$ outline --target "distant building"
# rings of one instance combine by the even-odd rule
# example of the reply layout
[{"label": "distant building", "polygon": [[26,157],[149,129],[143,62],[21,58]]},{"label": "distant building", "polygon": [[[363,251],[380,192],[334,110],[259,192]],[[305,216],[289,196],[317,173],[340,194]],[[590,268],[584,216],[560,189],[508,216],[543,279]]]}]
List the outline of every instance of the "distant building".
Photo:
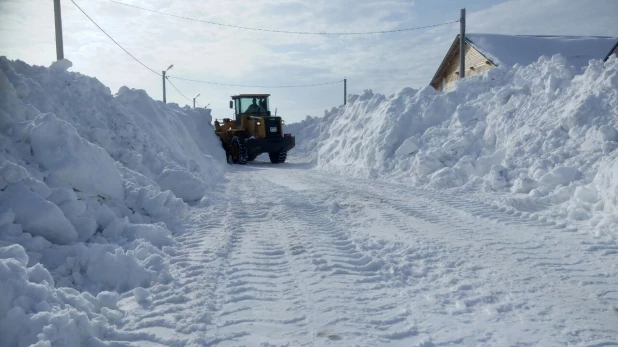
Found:
[{"label": "distant building", "polygon": [[613,47],[607,55],[604,60],[605,61],[607,61],[611,55],[614,55],[618,56],[618,41],[616,41],[615,45]]},{"label": "distant building", "polygon": [[[580,67],[586,66],[591,59],[603,59],[612,45],[616,44],[616,38],[608,37],[547,36],[511,35],[485,34],[467,34],[465,38],[465,51],[466,77],[480,74],[496,66],[528,65],[536,61],[540,56],[552,56],[556,54],[562,54],[573,66]],[[455,82],[459,77],[459,60],[460,44],[459,35],[457,35],[430,83],[438,91],[452,91]],[[616,52],[616,45],[611,52]]]}]

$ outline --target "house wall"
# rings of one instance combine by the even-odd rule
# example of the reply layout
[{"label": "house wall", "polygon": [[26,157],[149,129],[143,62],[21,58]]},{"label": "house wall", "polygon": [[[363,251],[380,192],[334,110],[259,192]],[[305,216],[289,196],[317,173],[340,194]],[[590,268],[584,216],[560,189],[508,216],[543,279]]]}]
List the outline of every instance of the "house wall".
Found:
[{"label": "house wall", "polygon": [[[487,59],[479,52],[477,50],[466,43],[465,52],[466,76],[472,76],[480,74],[495,66],[487,61]],[[460,77],[458,73],[460,68],[459,61],[459,54],[455,54],[450,60],[437,89],[441,91],[449,91],[453,89],[455,81]]]}]

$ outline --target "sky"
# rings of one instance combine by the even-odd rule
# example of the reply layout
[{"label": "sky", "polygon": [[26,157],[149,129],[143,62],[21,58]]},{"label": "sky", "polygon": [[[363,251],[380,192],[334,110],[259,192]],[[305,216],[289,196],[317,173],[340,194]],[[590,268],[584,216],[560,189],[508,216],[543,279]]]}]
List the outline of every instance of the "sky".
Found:
[{"label": "sky", "polygon": [[[238,29],[175,18],[126,6],[107,0],[73,0],[122,46],[147,66],[159,72],[173,63],[169,76],[232,84],[275,86],[314,84],[347,79],[348,93],[359,94],[368,89],[388,95],[404,87],[421,88],[427,86],[459,30],[459,23],[419,30],[385,34],[333,36],[286,34]],[[335,32],[381,31],[432,25],[458,20],[461,8],[467,8],[467,33],[482,33],[545,35],[618,36],[618,0],[420,0],[175,0],[117,0],[130,4],[175,15],[240,26],[290,31]],[[108,86],[114,94],[121,86],[145,90],[154,99],[162,100],[162,78],[137,63],[117,46],[84,16],[70,0],[61,0],[63,23],[64,56],[74,64],[71,70],[95,77]],[[198,94],[197,103],[212,109],[214,118],[228,117],[233,113],[228,107],[231,95],[243,93],[271,93],[271,109],[289,122],[300,121],[308,115],[321,117],[325,111],[344,103],[343,83],[301,88],[252,88],[221,86],[171,79],[172,83],[190,100]],[[35,65],[48,66],[56,59],[53,0],[0,0],[0,55]],[[192,103],[167,84],[167,101],[183,105]]]}]

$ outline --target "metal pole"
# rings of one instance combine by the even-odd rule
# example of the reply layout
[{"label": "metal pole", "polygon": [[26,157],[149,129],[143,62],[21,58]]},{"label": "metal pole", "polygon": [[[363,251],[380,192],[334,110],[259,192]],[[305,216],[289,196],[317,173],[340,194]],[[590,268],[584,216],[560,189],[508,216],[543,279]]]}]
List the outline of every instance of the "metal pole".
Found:
[{"label": "metal pole", "polygon": [[57,60],[64,60],[63,45],[62,25],[61,12],[61,7],[60,0],[54,0],[54,8],[55,26],[56,46]]},{"label": "metal pole", "polygon": [[193,98],[193,108],[195,108],[196,103],[196,99],[202,94],[197,94],[199,95],[195,95],[197,96]]},{"label": "metal pole", "polygon": [[347,103],[347,80],[348,79],[344,78],[344,107]]},{"label": "metal pole", "polygon": [[166,82],[165,84],[166,76],[166,71],[162,71],[163,85],[163,101],[165,105],[166,103]]},{"label": "metal pole", "polygon": [[464,78],[466,69],[465,64],[465,27],[466,11],[464,7],[462,10],[461,8],[460,27],[460,71],[459,78]]}]

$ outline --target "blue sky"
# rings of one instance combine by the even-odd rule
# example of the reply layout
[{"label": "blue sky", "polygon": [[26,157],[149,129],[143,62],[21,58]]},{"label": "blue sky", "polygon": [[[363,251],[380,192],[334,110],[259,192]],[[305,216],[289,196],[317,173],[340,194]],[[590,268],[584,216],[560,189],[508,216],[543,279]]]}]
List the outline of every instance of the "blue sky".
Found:
[{"label": "blue sky", "polygon": [[[158,71],[175,64],[169,74],[188,78],[235,84],[270,85],[311,84],[348,78],[348,92],[357,94],[368,88],[378,93],[390,94],[403,87],[421,88],[427,85],[459,29],[459,23],[424,30],[378,35],[356,36],[314,36],[268,33],[235,29],[182,20],[134,9],[105,0],[74,0],[123,46],[147,65]],[[618,22],[614,19],[618,9],[617,0],[492,0],[461,1],[457,0],[368,0],[364,1],[342,0],[186,0],[166,1],[122,0],[129,3],[177,15],[243,26],[300,31],[372,31],[424,26],[458,19],[460,8],[467,8],[467,31],[479,33],[618,36]],[[132,60],[86,19],[69,0],[62,0],[64,27],[65,56],[74,63],[72,70],[96,77],[115,91],[123,85],[146,90],[154,99],[161,99],[161,79]],[[55,58],[53,2],[37,0],[0,0],[0,54],[32,64],[48,66]],[[224,87],[174,80],[174,84],[190,99],[199,93],[198,103],[204,106],[209,103],[216,118],[229,116],[228,101],[230,95],[249,92],[271,93],[271,107],[289,121],[299,121],[307,115],[321,116],[325,110],[343,103],[343,86],[339,84],[318,87],[283,89]],[[167,102],[189,103],[173,89],[168,86]]]}]

